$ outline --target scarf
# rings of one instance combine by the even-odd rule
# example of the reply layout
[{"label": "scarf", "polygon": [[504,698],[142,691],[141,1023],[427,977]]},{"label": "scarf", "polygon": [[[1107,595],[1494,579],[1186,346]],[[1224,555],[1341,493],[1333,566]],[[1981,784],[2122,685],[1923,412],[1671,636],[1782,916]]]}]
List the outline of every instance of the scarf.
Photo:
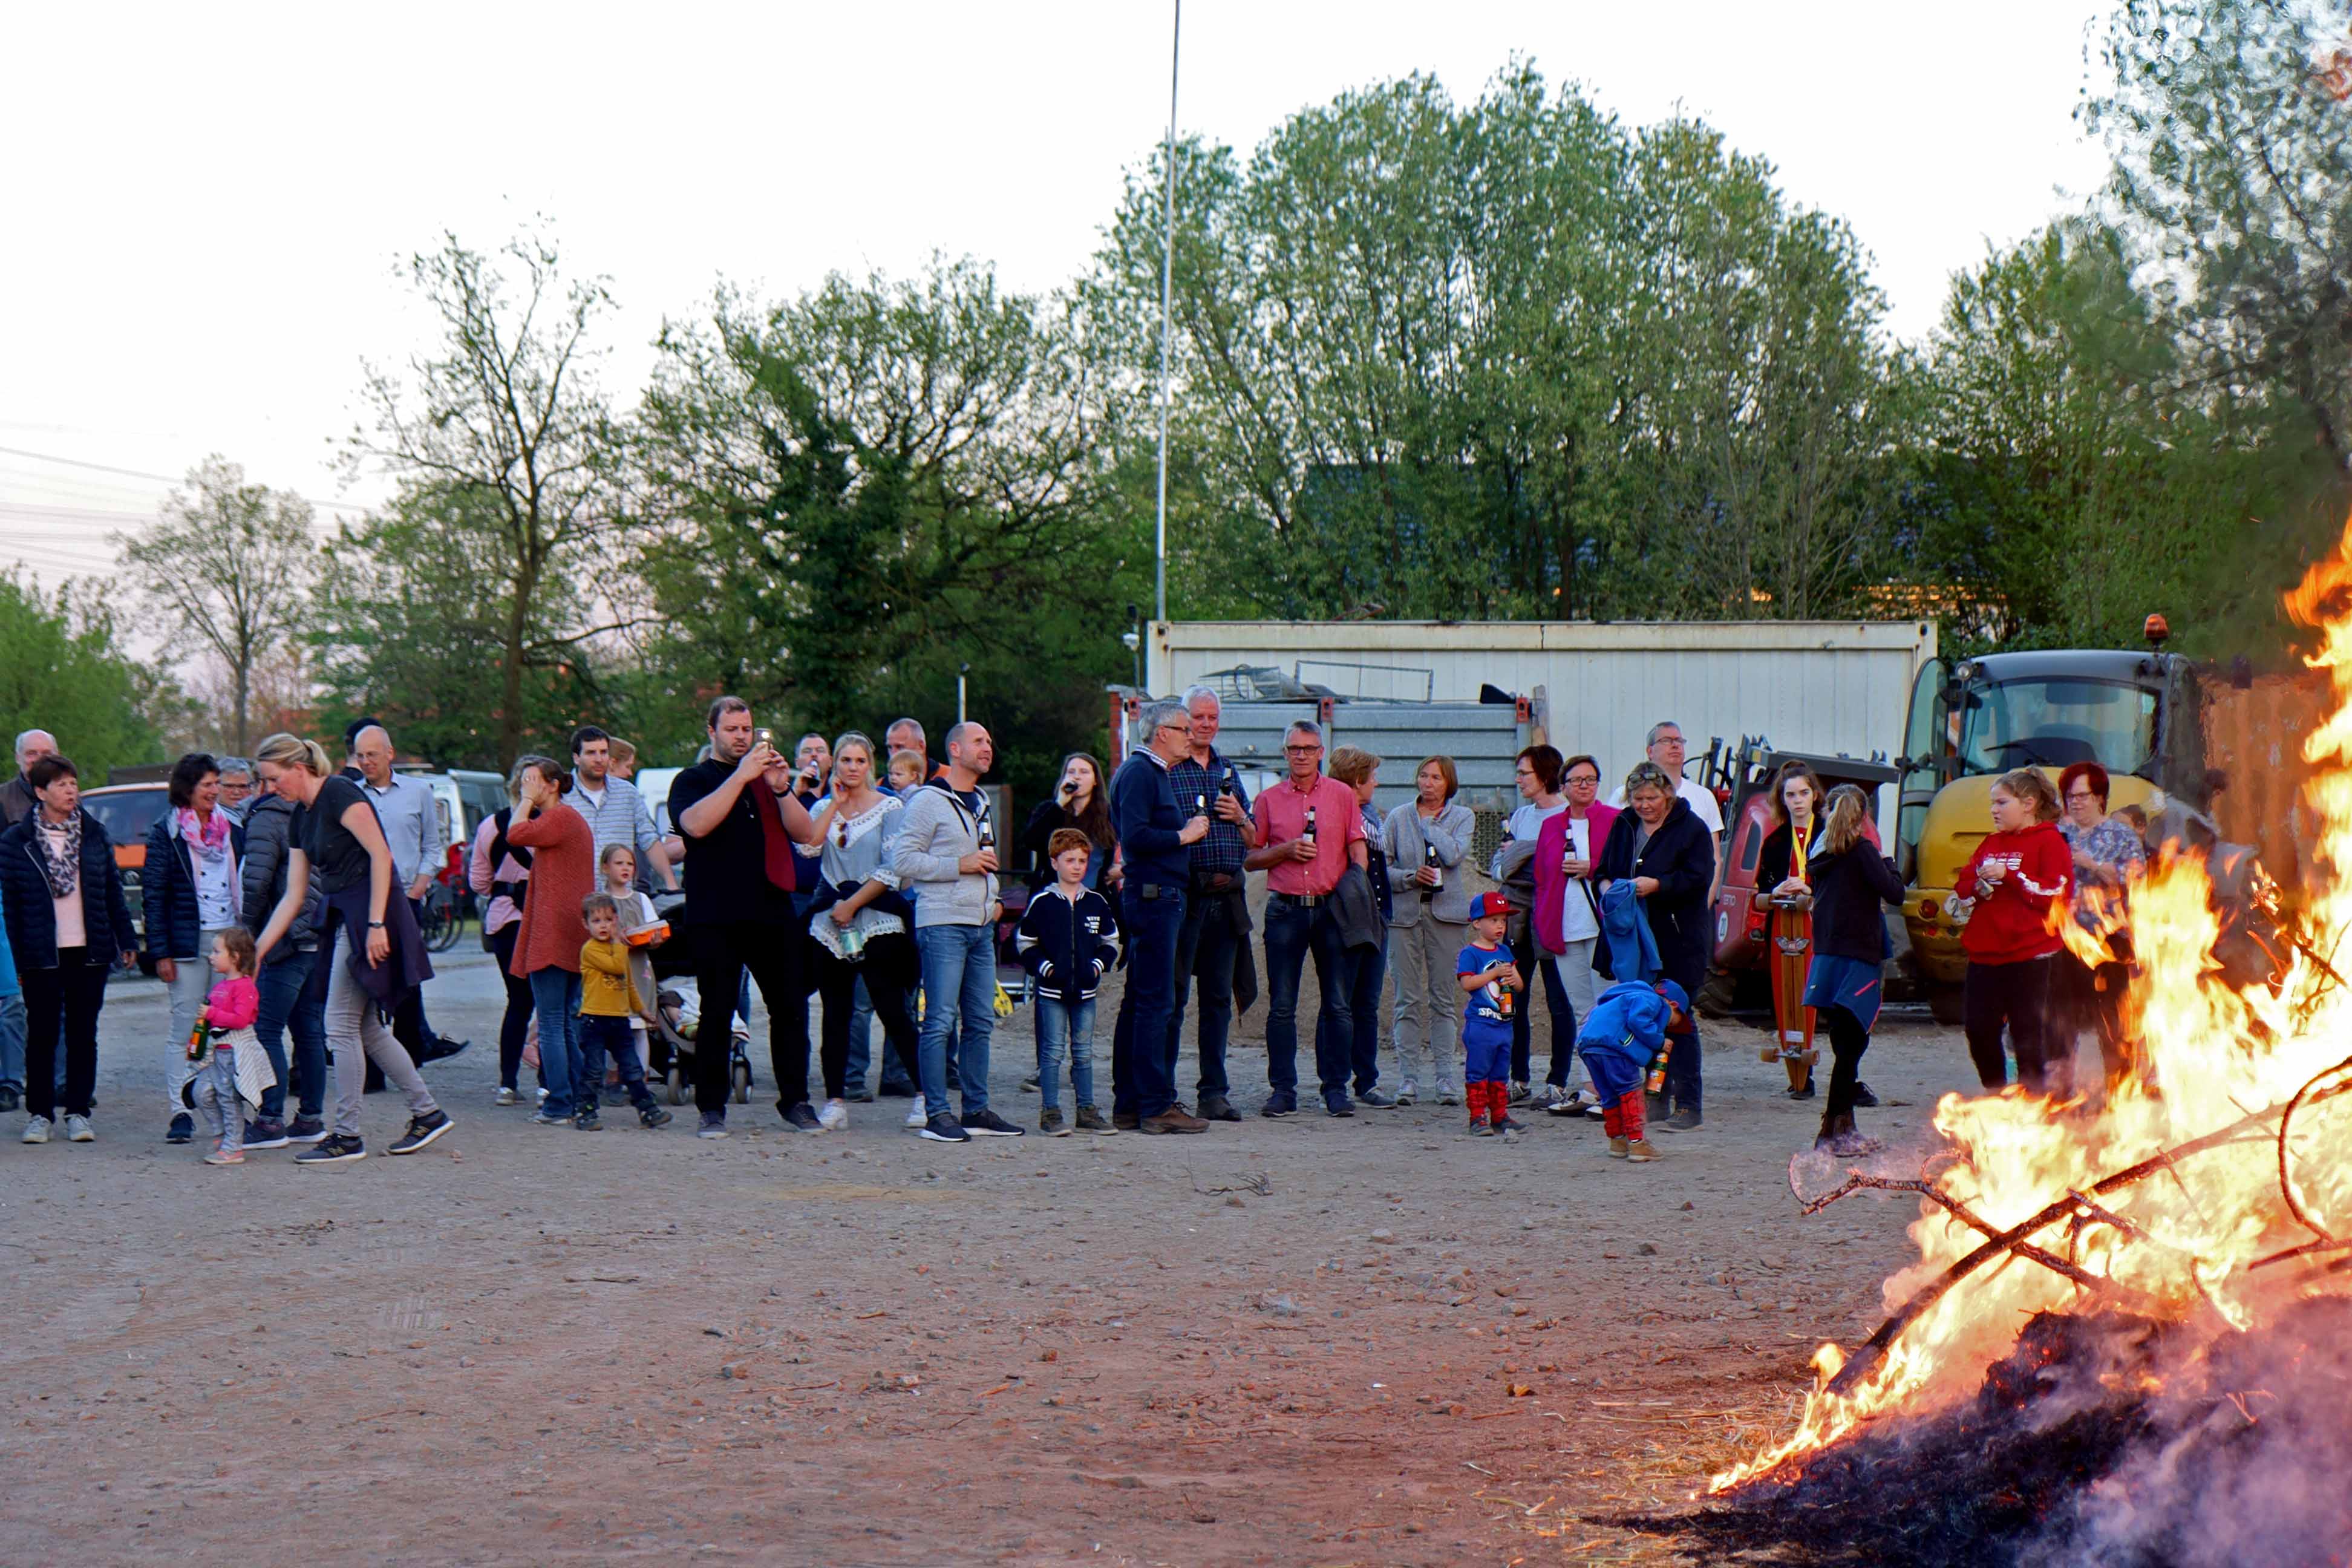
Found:
[{"label": "scarf", "polygon": [[59,851],[47,819],[36,814],[34,840],[38,848],[42,868],[55,899],[71,898],[77,888],[82,837],[82,815],[78,809],[68,816],[64,826],[63,849]]},{"label": "scarf", "polygon": [[770,885],[787,894],[795,890],[796,878],[793,864],[793,843],[782,820],[779,800],[762,778],[747,783],[744,790],[751,795],[763,835],[763,869]]},{"label": "scarf", "polygon": [[230,820],[225,809],[215,809],[209,827],[202,826],[194,808],[177,809],[175,816],[176,830],[196,861],[205,866],[215,866],[223,862],[230,851]]}]

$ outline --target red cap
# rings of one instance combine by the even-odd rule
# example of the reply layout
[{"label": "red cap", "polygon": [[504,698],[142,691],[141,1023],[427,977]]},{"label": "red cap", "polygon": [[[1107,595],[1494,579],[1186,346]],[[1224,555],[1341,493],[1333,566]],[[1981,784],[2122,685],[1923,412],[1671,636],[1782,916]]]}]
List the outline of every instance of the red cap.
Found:
[{"label": "red cap", "polygon": [[1490,890],[1482,894],[1474,901],[1471,913],[1473,919],[1493,916],[1507,916],[1509,910],[1508,900],[1502,892]]}]

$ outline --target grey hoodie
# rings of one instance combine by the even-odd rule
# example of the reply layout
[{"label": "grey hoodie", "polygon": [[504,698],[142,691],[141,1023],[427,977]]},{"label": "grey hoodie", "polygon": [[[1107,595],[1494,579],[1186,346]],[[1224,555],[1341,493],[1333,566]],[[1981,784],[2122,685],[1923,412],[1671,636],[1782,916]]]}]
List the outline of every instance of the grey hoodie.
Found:
[{"label": "grey hoodie", "polygon": [[[901,824],[891,849],[891,863],[905,890],[915,901],[917,928],[936,925],[986,925],[998,897],[998,881],[993,874],[960,872],[960,858],[980,848],[977,822],[942,778],[935,778],[906,795]],[[1006,847],[1000,829],[996,847],[1001,859]]]}]

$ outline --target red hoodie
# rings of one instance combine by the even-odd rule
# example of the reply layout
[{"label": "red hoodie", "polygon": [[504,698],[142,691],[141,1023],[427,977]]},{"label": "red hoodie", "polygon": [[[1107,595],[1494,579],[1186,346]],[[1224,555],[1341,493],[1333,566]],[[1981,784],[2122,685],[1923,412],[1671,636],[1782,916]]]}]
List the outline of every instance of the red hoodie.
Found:
[{"label": "red hoodie", "polygon": [[[2073,858],[2069,845],[2053,824],[2038,823],[2018,833],[1994,833],[1984,839],[1956,879],[1955,894],[1977,903],[1963,932],[1963,946],[1970,961],[1988,963],[2017,963],[2055,954],[2063,942],[2049,929],[2049,912],[2053,900],[2071,903]],[[1979,867],[1991,859],[2006,864],[2008,873],[1997,882],[1984,883],[1978,877]]]}]

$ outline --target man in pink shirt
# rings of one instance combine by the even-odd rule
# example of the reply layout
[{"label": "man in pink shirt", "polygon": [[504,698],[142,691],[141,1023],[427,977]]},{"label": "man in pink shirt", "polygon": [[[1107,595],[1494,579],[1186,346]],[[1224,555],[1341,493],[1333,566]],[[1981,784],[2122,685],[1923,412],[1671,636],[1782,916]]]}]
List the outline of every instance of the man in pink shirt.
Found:
[{"label": "man in pink shirt", "polygon": [[1259,844],[1245,858],[1246,868],[1267,870],[1269,893],[1264,931],[1269,1006],[1266,1032],[1271,1092],[1260,1114],[1279,1119],[1297,1110],[1297,1008],[1303,963],[1312,951],[1320,994],[1316,1068],[1328,1115],[1351,1116],[1354,1107],[1348,1092],[1353,1030],[1349,1000],[1353,960],[1346,950],[1329,898],[1347,865],[1367,866],[1369,855],[1354,790],[1320,772],[1325,745],[1319,725],[1304,721],[1292,724],[1284,740],[1289,776],[1260,793],[1253,807]]}]

